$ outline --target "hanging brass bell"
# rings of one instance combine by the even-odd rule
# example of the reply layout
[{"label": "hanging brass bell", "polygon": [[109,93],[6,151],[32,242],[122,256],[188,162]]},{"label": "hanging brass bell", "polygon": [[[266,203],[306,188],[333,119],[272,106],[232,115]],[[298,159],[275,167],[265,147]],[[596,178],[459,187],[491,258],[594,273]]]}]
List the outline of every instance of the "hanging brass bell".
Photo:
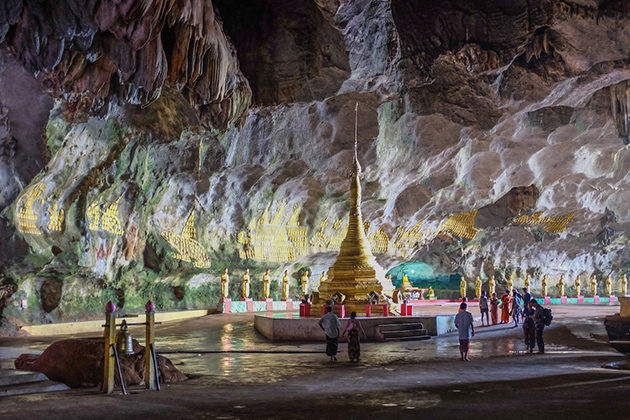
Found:
[{"label": "hanging brass bell", "polygon": [[116,336],[116,348],[119,354],[125,354],[129,355],[134,354],[132,337],[131,336],[127,324],[124,319],[121,324],[120,330]]}]

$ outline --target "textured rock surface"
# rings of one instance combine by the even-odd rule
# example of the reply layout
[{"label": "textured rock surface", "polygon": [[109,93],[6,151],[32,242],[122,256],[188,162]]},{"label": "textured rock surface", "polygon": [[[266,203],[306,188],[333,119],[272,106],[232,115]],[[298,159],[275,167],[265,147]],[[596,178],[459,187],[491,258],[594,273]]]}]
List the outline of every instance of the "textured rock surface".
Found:
[{"label": "textured rock surface", "polygon": [[[87,339],[72,339],[59,341],[50,346],[40,355],[22,354],[15,361],[16,369],[25,370],[44,373],[50,380],[64,383],[72,388],[96,387],[103,383],[104,343],[104,338],[89,338]],[[119,354],[122,373],[125,385],[144,385],[145,375],[145,348],[133,340],[134,355]],[[168,383],[186,381],[187,377],[173,366],[169,359],[157,355],[158,368],[161,382]],[[117,374],[115,374],[115,386],[120,386],[120,382]]]},{"label": "textured rock surface", "polygon": [[[627,248],[630,223],[628,97],[630,74],[630,34],[619,29],[630,22],[630,13],[620,2],[543,0],[510,2],[453,0],[438,2],[399,0],[236,2],[200,0],[70,2],[26,2],[11,0],[0,7],[0,37],[4,38],[0,74],[0,141],[5,151],[0,161],[0,178],[8,181],[2,191],[1,247],[6,273],[29,300],[29,310],[20,313],[12,297],[5,312],[30,323],[82,319],[99,313],[110,298],[132,311],[152,298],[161,309],[215,306],[220,272],[227,266],[232,274],[229,292],[236,297],[243,268],[251,268],[252,294],[261,294],[260,278],[267,267],[273,272],[272,296],[279,297],[278,283],[285,268],[295,280],[299,270],[310,267],[312,286],[335,259],[334,240],[347,221],[348,177],[354,133],[354,107],[358,102],[358,150],[363,168],[363,212],[379,263],[386,269],[409,260],[427,262],[437,275],[496,276],[501,285],[509,274],[520,284],[527,273],[536,292],[545,273],[553,295],[557,278],[596,275],[601,283],[612,272],[613,290],[619,291],[621,274],[630,273],[630,252]],[[305,246],[289,245],[295,255],[281,262],[271,240],[255,242],[258,225],[287,221],[298,204],[295,220],[306,228]],[[37,112],[28,115],[9,87],[37,100]],[[30,231],[16,229],[28,217],[35,218]],[[22,214],[30,200],[34,216]],[[60,289],[48,279],[64,279]],[[22,74],[13,87],[13,74]]]}]

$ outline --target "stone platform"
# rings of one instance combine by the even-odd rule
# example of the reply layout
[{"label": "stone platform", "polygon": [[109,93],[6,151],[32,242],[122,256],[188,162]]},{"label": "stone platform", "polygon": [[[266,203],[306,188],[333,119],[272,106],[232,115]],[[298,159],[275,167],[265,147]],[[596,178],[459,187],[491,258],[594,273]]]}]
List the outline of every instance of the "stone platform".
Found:
[{"label": "stone platform", "polygon": [[[255,315],[254,324],[255,329],[268,339],[274,341],[313,342],[325,342],[325,336],[318,323],[320,317],[301,317],[295,313],[272,313]],[[423,324],[429,336],[437,336],[455,330],[454,321],[455,315],[447,315],[391,317],[358,317],[367,337],[361,341],[374,342],[380,342],[385,341],[385,336],[381,333],[379,325],[406,324]],[[347,327],[348,318],[341,318],[341,332]]]}]

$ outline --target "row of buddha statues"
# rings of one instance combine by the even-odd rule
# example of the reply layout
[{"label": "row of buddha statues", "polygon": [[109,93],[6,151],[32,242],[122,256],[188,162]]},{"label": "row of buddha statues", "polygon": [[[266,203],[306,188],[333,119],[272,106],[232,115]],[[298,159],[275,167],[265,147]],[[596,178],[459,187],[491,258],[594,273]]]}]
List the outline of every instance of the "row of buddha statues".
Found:
[{"label": "row of buddha statues", "polygon": [[[598,284],[595,275],[591,275],[590,280],[590,292],[591,296],[598,296]],[[621,280],[621,286],[620,291],[622,296],[628,295],[628,283],[627,276],[624,274]],[[557,284],[556,284],[559,296],[565,296],[565,282],[562,274]],[[605,295],[609,296],[613,295],[611,278],[609,274],[605,281]],[[548,288],[547,277],[545,274],[541,280],[541,292],[542,296],[548,296]],[[576,297],[581,297],[581,279],[579,274],[574,280],[575,292]],[[477,276],[475,283],[475,297],[480,298],[482,282]],[[462,277],[460,284],[460,293],[462,298],[466,296],[467,281]],[[489,281],[489,295],[495,294],[496,282],[493,275]],[[508,276],[507,283],[507,291],[513,290],[514,285],[511,276]],[[528,274],[524,281],[524,288],[530,290],[530,280]]]},{"label": "row of buddha statues", "polygon": [[[250,299],[250,287],[251,279],[249,273],[249,269],[246,269],[241,279],[241,299]],[[262,278],[263,289],[262,290],[264,300],[270,299],[271,287],[271,277],[268,268]],[[228,270],[226,267],[221,276],[221,295],[224,300],[228,299],[229,278]],[[289,275],[287,270],[285,270],[281,285],[282,297],[283,300],[289,300]],[[301,292],[301,296],[306,296],[308,292],[308,285],[309,279],[308,272],[306,269],[300,280]],[[320,284],[326,280],[325,272],[323,272],[319,280]]]}]

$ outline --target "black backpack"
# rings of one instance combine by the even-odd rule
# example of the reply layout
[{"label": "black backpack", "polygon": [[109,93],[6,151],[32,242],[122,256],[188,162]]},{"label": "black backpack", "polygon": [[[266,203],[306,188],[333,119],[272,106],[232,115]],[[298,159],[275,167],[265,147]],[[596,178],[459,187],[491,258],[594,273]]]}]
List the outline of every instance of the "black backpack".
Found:
[{"label": "black backpack", "polygon": [[549,326],[551,323],[553,319],[552,310],[548,308],[544,307],[543,308],[543,322],[545,326]]}]

